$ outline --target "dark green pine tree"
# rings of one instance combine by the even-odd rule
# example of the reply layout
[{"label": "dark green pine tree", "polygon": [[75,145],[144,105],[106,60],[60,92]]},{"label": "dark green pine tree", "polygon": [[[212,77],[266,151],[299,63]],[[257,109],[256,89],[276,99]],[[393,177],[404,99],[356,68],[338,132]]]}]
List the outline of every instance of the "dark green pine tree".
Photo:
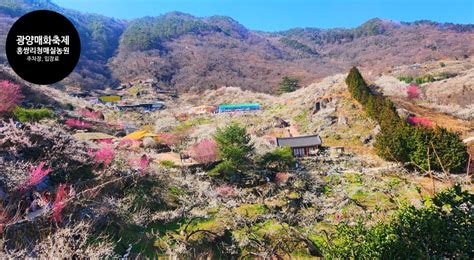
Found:
[{"label": "dark green pine tree", "polygon": [[299,80],[296,78],[295,78],[287,76],[283,77],[281,82],[279,83],[278,88],[278,92],[279,94],[292,92],[300,88],[299,84]]}]

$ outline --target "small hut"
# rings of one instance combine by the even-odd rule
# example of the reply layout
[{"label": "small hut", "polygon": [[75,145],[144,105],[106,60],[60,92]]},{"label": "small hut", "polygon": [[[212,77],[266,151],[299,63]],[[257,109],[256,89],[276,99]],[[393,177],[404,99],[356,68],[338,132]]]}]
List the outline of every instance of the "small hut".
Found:
[{"label": "small hut", "polygon": [[319,135],[312,135],[308,136],[289,137],[281,138],[276,138],[277,146],[282,147],[289,146],[292,150],[295,157],[313,156],[317,154],[318,150],[322,143],[322,141]]}]

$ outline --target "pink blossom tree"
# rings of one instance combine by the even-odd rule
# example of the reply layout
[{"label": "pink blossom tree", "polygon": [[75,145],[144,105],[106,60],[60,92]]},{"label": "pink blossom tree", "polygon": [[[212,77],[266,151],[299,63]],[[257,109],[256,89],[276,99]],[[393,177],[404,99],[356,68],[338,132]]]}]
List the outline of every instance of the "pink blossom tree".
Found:
[{"label": "pink blossom tree", "polygon": [[129,160],[129,163],[131,167],[137,168],[139,169],[141,174],[144,174],[145,172],[149,167],[151,160],[152,159],[145,154],[139,158],[134,158]]},{"label": "pink blossom tree", "polygon": [[23,97],[21,93],[21,89],[19,85],[10,82],[5,80],[1,80],[3,81],[0,81],[0,113],[8,112],[12,110],[22,99]]},{"label": "pink blossom tree", "polygon": [[72,128],[81,129],[86,129],[91,127],[92,125],[92,124],[85,122],[82,121],[78,119],[67,119],[65,122],[66,125]]},{"label": "pink blossom tree", "polygon": [[104,119],[104,115],[99,111],[96,111],[92,109],[88,108],[82,108],[77,111],[78,113],[79,114],[84,117],[87,118],[93,119],[100,120]]},{"label": "pink blossom tree", "polygon": [[114,158],[115,154],[115,150],[112,146],[106,145],[107,146],[102,146],[102,147],[95,151],[93,150],[89,150],[89,155],[93,158],[95,162],[97,167],[102,164],[103,170],[104,170],[108,167]]},{"label": "pink blossom tree", "polygon": [[425,117],[408,117],[407,120],[407,122],[413,125],[421,125],[427,127],[432,127],[433,123],[431,120]]},{"label": "pink blossom tree", "polygon": [[177,145],[180,141],[181,137],[179,135],[171,133],[159,133],[156,138],[158,142],[166,145],[171,146]]},{"label": "pink blossom tree", "polygon": [[417,84],[410,84],[407,89],[407,97],[410,99],[416,99],[420,97],[419,89]]},{"label": "pink blossom tree", "polygon": [[199,163],[203,163],[204,164],[212,162],[216,160],[217,158],[217,145],[215,141],[213,140],[205,139],[191,147],[191,153],[190,155],[192,159]]}]

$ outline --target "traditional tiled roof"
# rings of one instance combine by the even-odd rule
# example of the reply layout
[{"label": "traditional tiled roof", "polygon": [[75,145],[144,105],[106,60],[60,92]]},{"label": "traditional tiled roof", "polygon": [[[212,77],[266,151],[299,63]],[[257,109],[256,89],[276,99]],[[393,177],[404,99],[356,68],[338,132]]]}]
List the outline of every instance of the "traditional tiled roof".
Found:
[{"label": "traditional tiled roof", "polygon": [[277,138],[277,145],[280,147],[288,146],[292,148],[304,147],[313,146],[317,146],[322,144],[322,141],[319,135],[312,135],[308,136],[290,137],[281,138]]}]

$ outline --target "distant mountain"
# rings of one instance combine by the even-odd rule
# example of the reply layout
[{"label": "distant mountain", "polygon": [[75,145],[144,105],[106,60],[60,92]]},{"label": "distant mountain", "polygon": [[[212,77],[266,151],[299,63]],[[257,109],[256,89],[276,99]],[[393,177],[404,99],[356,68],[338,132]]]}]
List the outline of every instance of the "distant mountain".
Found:
[{"label": "distant mountain", "polygon": [[116,80],[114,80],[108,67],[107,62],[114,54],[119,44],[120,37],[127,24],[123,21],[118,20],[94,14],[85,14],[71,10],[62,8],[47,0],[0,0],[0,29],[1,33],[0,58],[0,62],[7,63],[4,49],[5,39],[9,29],[18,17],[30,11],[44,9],[56,11],[61,13],[68,17],[75,25],[79,32],[81,38],[82,50],[81,58],[77,68],[64,83],[75,84],[88,88],[99,88],[104,86],[104,84],[115,84]]},{"label": "distant mountain", "polygon": [[81,85],[86,88],[93,88],[138,79],[154,78],[166,85],[183,91],[198,90],[223,86],[233,86],[263,92],[272,92],[283,76],[289,75],[299,77],[304,85],[331,74],[347,71],[350,66],[359,65],[369,78],[398,65],[418,63],[445,58],[463,59],[474,54],[474,25],[461,25],[423,21],[408,23],[379,19],[373,19],[354,29],[335,29],[297,28],[286,31],[269,33],[249,30],[231,18],[222,16],[200,18],[177,12],[170,13],[156,17],[146,17],[126,22],[98,15],[84,14],[59,7],[48,1],[18,0],[0,0],[0,27],[4,38],[9,27],[18,16],[28,11],[36,9],[50,9],[58,11],[69,17],[77,26],[83,41],[83,55],[78,68],[64,83]]}]

